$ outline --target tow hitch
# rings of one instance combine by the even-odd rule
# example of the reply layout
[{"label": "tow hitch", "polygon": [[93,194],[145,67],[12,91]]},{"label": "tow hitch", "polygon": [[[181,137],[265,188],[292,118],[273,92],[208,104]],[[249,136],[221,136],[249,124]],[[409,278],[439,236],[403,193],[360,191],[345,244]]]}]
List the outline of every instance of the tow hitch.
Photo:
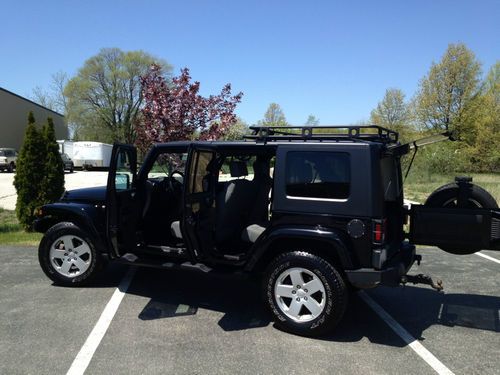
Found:
[{"label": "tow hitch", "polygon": [[434,289],[438,291],[442,291],[443,289],[443,284],[441,279],[436,279],[436,281],[433,280],[429,275],[419,274],[417,275],[406,275],[402,276],[400,281],[404,286],[406,283],[419,284],[424,284],[429,285]]}]

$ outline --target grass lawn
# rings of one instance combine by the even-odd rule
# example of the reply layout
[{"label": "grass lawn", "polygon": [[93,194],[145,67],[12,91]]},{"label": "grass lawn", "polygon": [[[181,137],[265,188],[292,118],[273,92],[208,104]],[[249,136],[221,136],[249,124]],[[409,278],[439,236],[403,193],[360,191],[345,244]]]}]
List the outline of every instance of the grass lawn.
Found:
[{"label": "grass lawn", "polygon": [[42,235],[41,233],[29,233],[24,231],[18,222],[15,211],[10,210],[6,210],[0,207],[0,245],[17,245],[34,246],[38,246]]},{"label": "grass lawn", "polygon": [[427,174],[413,175],[411,170],[404,187],[405,198],[419,202],[424,203],[427,197],[437,188],[443,185],[454,181],[455,176],[469,176],[473,177],[473,183],[478,185],[488,191],[496,200],[500,205],[500,174],[461,174],[449,175]]}]

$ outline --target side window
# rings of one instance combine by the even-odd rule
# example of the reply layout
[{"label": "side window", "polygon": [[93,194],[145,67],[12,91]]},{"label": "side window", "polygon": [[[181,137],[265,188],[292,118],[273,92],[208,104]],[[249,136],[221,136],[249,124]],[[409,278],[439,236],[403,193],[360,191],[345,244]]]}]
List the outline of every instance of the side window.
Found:
[{"label": "side window", "polygon": [[384,199],[387,201],[394,201],[398,198],[400,189],[399,185],[398,170],[396,160],[387,156],[386,158],[381,159],[381,166],[382,186],[384,193]]},{"label": "side window", "polygon": [[350,158],[348,153],[316,151],[292,151],[287,153],[286,160],[286,192],[287,196],[294,197],[329,199],[348,199],[350,191]]},{"label": "side window", "polygon": [[119,150],[117,162],[116,172],[115,179],[115,189],[118,191],[130,189],[131,185],[133,176],[131,157],[128,151],[123,149]]},{"label": "side window", "polygon": [[209,191],[210,185],[211,175],[209,169],[209,165],[215,153],[207,151],[197,151],[194,156],[193,164],[190,171],[189,182],[189,188],[190,192],[195,193],[200,193]]},{"label": "side window", "polygon": [[171,176],[177,179],[182,179],[182,176],[174,172],[180,172],[184,175],[187,158],[187,153],[163,153],[158,156],[153,165],[148,173],[148,179],[169,177]]}]

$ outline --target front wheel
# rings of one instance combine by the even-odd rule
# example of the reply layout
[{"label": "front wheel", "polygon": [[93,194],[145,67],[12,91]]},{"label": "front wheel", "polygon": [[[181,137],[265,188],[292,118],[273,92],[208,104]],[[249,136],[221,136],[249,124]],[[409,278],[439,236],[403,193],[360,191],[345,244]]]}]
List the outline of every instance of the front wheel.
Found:
[{"label": "front wheel", "polygon": [[274,318],[277,327],[289,332],[305,336],[318,336],[326,334],[336,326],[344,314],[348,301],[348,289],[344,280],[337,270],[326,260],[313,254],[302,251],[295,251],[279,255],[270,265],[265,273],[263,283],[265,300]]},{"label": "front wheel", "polygon": [[45,234],[39,246],[39,261],[42,269],[47,276],[57,284],[67,286],[79,286],[84,285],[90,281],[99,272],[103,265],[104,261],[96,249],[94,242],[87,233],[73,223],[67,222],[62,222],[51,227]]}]

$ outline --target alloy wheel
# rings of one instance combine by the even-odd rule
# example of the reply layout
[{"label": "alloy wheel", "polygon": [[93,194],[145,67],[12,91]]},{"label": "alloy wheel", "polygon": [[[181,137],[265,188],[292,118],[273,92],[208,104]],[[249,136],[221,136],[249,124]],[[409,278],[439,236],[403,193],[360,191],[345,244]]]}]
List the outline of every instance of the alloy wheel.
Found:
[{"label": "alloy wheel", "polygon": [[307,269],[300,267],[294,267],[286,270],[280,274],[276,281],[274,291],[274,296],[278,306],[283,313],[289,318],[296,322],[308,322],[317,318],[324,310],[326,303],[326,296],[324,284],[317,275]]}]

